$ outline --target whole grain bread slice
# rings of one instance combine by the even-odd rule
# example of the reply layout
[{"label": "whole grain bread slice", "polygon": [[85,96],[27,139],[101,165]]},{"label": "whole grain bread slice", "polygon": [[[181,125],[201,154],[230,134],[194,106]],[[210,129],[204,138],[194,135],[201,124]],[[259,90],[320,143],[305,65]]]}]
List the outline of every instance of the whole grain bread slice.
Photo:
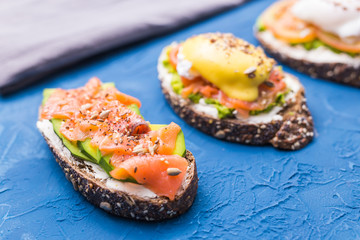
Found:
[{"label": "whole grain bread slice", "polygon": [[198,181],[196,165],[194,157],[191,152],[187,150],[185,157],[189,164],[184,181],[174,200],[170,200],[166,197],[160,197],[140,185],[131,183],[124,183],[111,178],[97,165],[81,159],[74,157],[57,136],[52,129],[51,123],[46,120],[38,121],[37,126],[50,148],[56,160],[64,172],[66,177],[72,184],[75,190],[80,192],[89,202],[112,214],[133,219],[151,221],[156,221],[175,217],[187,211],[192,204],[196,195],[198,185]]},{"label": "whole grain bread slice", "polygon": [[[300,72],[306,73],[307,74],[314,78],[321,78],[347,85],[358,87],[360,87],[360,65],[352,64],[344,62],[317,62],[308,60],[302,57],[298,58],[293,57],[291,53],[291,47],[294,51],[296,48],[289,45],[287,49],[280,47],[276,46],[273,41],[269,41],[265,36],[266,32],[260,32],[255,29],[255,36],[266,51],[275,58]],[[307,50],[304,47],[303,51],[305,54]],[[281,41],[279,40],[273,40],[276,41]]]},{"label": "whole grain bread slice", "polygon": [[163,62],[166,57],[166,50],[164,49],[159,57],[158,66],[159,77],[161,84],[162,91],[166,99],[172,107],[174,111],[190,125],[214,137],[228,141],[254,145],[261,145],[272,144],[274,147],[287,150],[295,150],[300,149],[307,145],[313,138],[314,134],[314,129],[312,117],[307,106],[304,89],[296,77],[286,74],[297,86],[296,92],[292,92],[292,97],[287,99],[286,103],[277,114],[278,118],[275,118],[270,121],[258,122],[252,122],[247,119],[230,118],[220,119],[200,111],[195,108],[195,104],[188,99],[184,99],[173,91],[170,83],[172,75],[164,66]]}]

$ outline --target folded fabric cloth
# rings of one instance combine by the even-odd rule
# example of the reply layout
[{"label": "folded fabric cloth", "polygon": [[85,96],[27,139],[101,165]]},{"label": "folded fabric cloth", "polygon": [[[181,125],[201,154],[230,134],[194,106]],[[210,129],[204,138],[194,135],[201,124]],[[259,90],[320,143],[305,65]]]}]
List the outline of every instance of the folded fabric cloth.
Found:
[{"label": "folded fabric cloth", "polygon": [[0,76],[0,93],[5,94],[19,89],[30,84],[63,67],[108,50],[161,34],[241,4],[245,0],[100,0],[54,0],[50,1],[32,0],[24,0],[20,1],[0,1],[0,27],[1,31],[0,44],[0,63],[2,67],[2,72]]}]

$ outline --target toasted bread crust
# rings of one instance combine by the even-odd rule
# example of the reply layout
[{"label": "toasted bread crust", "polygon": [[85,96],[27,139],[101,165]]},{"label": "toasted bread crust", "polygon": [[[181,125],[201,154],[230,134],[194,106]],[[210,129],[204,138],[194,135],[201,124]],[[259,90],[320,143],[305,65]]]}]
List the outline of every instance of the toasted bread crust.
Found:
[{"label": "toasted bread crust", "polygon": [[[185,157],[189,164],[186,176],[186,186],[178,192],[174,200],[170,201],[167,197],[146,198],[137,195],[111,189],[106,186],[103,181],[83,170],[77,165],[74,164],[60,153],[61,150],[54,145],[46,136],[43,131],[42,134],[54,155],[56,160],[64,172],[67,179],[72,183],[75,190],[80,192],[89,202],[112,214],[128,218],[138,219],[136,220],[156,221],[175,217],[187,211],[192,204],[196,195],[198,184],[198,180],[195,159],[191,152],[187,150]],[[85,168],[92,168],[86,162],[78,158],[74,158]]]},{"label": "toasted bread crust", "polygon": [[272,144],[274,147],[287,150],[295,150],[305,147],[313,138],[313,123],[311,115],[307,106],[303,86],[297,93],[295,97],[295,102],[287,102],[279,114],[284,118],[281,120],[275,120],[265,123],[249,123],[245,120],[233,119],[219,119],[194,110],[192,102],[188,99],[184,99],[165,86],[160,76],[162,91],[165,97],[176,113],[190,125],[214,137],[228,141],[254,145],[259,145]]},{"label": "toasted bread crust", "polygon": [[280,51],[279,49],[275,49],[263,38],[261,36],[258,31],[255,30],[255,36],[266,51],[275,58],[293,68],[300,72],[306,73],[307,74],[314,78],[321,78],[326,79],[331,81],[356,87],[360,87],[360,67],[356,67],[342,63],[317,63],[308,61],[304,59],[296,59],[291,57],[285,52]]}]

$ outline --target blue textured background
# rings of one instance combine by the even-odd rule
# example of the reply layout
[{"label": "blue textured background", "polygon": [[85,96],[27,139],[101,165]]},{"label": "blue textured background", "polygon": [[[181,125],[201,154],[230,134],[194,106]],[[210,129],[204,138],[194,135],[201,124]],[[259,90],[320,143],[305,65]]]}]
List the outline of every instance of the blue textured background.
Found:
[{"label": "blue textured background", "polygon": [[[194,34],[213,31],[230,32],[257,45],[251,30],[257,16],[271,1],[258,1],[254,0],[236,9],[169,35],[123,50],[70,70],[43,83],[6,98],[0,98],[0,238],[7,239],[78,239],[135,238],[152,239],[209,238],[260,239],[264,238],[311,239],[360,239],[360,95],[357,89],[311,78],[285,67],[285,70],[299,77],[306,88],[309,108],[312,112],[317,133],[314,141],[303,150],[292,152],[279,151],[269,146],[255,147],[223,142],[206,135],[190,127],[172,111],[161,94],[156,69],[157,58],[161,48],[175,40],[182,40]],[[154,123],[177,122],[185,132],[187,148],[193,152],[197,160],[199,179],[198,195],[191,209],[185,214],[175,219],[158,223],[137,222],[112,216],[88,203],[72,186],[67,180],[35,126],[42,89],[46,87],[74,88],[83,85],[92,76],[97,76],[105,82],[115,82],[120,90],[138,97],[143,103],[142,112],[145,118]]]}]

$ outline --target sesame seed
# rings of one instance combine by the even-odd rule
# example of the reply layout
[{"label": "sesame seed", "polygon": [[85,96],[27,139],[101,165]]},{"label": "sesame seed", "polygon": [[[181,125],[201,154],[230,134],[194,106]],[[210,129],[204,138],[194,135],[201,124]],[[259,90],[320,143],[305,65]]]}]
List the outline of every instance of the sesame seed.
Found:
[{"label": "sesame seed", "polygon": [[102,112],[101,113],[99,116],[101,119],[104,119],[108,117],[110,112],[112,111],[110,110],[105,110]]},{"label": "sesame seed", "polygon": [[248,68],[247,68],[243,73],[247,75],[248,75],[255,72],[257,68],[253,66]]},{"label": "sesame seed", "polygon": [[179,175],[182,171],[180,169],[176,168],[168,168],[167,170],[167,174],[170,176],[175,176]]}]

